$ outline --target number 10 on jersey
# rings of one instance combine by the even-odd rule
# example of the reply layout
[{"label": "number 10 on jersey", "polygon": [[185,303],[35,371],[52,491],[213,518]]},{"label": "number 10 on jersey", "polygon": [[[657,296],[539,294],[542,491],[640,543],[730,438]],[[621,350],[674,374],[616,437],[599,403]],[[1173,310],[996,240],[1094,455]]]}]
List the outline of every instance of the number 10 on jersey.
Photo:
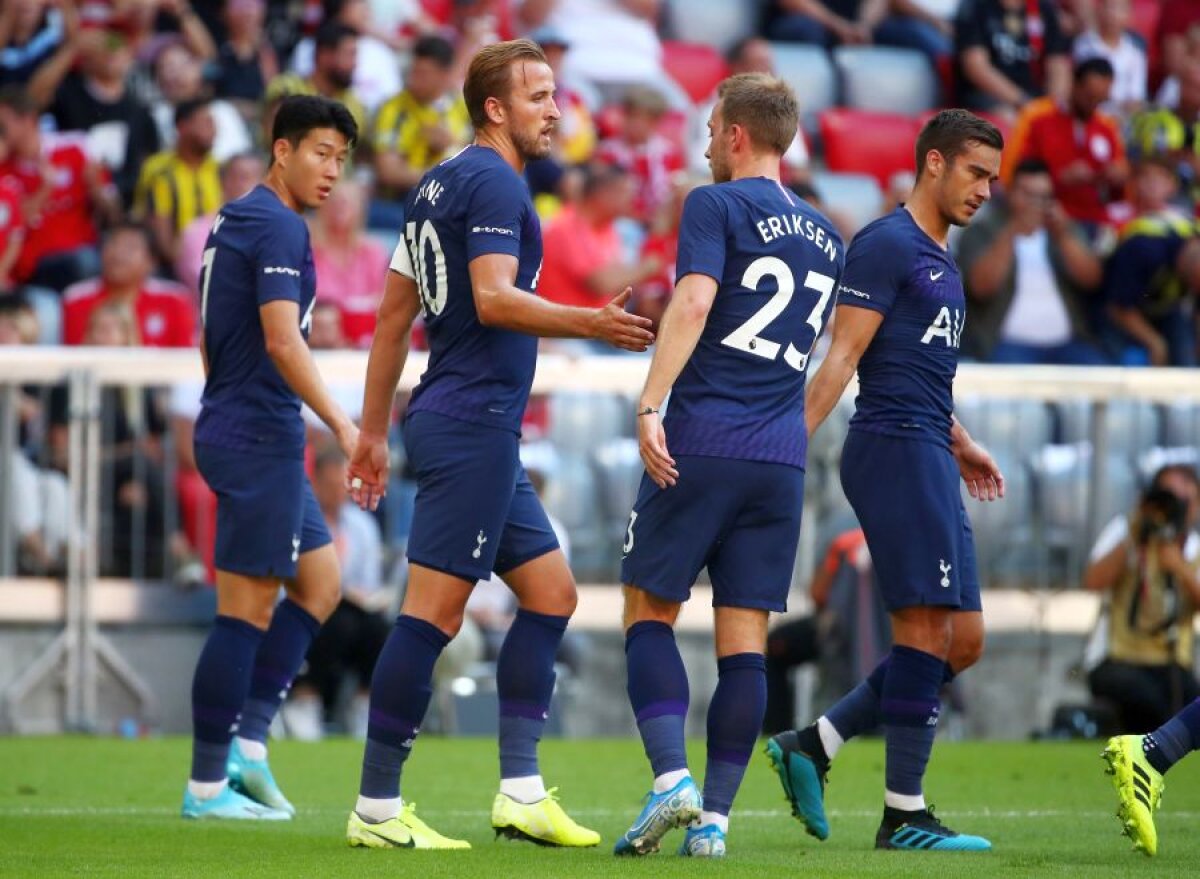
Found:
[{"label": "number 10 on jersey", "polygon": [[[446,306],[448,289],[447,270],[446,262],[438,234],[431,221],[427,219],[421,225],[418,233],[417,222],[406,223],[405,240],[417,279],[417,283],[427,318],[441,313]],[[432,283],[429,275],[426,254],[432,252],[434,269]]]}]

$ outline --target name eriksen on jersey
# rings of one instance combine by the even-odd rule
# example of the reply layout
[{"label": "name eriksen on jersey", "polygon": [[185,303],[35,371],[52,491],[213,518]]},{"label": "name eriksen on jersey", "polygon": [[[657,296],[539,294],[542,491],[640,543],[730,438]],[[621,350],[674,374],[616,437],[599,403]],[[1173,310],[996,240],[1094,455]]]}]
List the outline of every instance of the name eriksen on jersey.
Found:
[{"label": "name eriksen on jersey", "polygon": [[837,248],[832,239],[828,238],[825,230],[810,219],[798,214],[783,214],[756,221],[756,227],[764,244],[786,235],[798,235],[813,243],[826,254],[832,263],[837,259]]}]

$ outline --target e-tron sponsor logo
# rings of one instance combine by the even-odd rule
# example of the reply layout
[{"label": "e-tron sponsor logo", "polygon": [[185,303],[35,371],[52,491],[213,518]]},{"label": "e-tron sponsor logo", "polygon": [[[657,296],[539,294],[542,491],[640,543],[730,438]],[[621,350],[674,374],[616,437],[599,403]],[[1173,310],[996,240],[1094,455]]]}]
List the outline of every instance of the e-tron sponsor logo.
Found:
[{"label": "e-tron sponsor logo", "polygon": [[515,235],[514,231],[508,228],[489,226],[475,226],[471,228],[471,233],[497,234],[511,236]]},{"label": "e-tron sponsor logo", "polygon": [[300,278],[301,273],[300,271],[292,268],[275,266],[269,266],[264,268],[264,274],[282,274]]}]

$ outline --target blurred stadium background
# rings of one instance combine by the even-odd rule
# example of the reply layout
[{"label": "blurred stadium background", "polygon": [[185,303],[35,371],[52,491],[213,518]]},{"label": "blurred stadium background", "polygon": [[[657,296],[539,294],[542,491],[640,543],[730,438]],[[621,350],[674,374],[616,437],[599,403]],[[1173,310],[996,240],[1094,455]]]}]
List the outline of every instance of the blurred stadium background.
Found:
[{"label": "blurred stadium background", "polygon": [[[1086,645],[1100,618],[1101,596],[1080,585],[1091,546],[1107,522],[1132,510],[1149,478],[1164,463],[1196,464],[1200,417],[1192,275],[1180,258],[1194,234],[1194,128],[1200,115],[1199,3],[1162,2],[947,0],[860,4],[887,13],[870,27],[856,23],[859,3],[739,0],[6,0],[0,13],[0,123],[0,545],[0,732],[92,732],[133,736],[189,730],[189,676],[215,606],[210,583],[214,506],[189,454],[202,374],[194,342],[198,254],[213,213],[262,169],[251,160],[274,101],[292,91],[317,91],[356,100],[364,138],[342,197],[311,219],[319,276],[313,343],[325,378],[354,412],[387,258],[404,215],[400,197],[422,171],[470,138],[455,89],[474,48],[494,39],[530,33],[554,54],[565,121],[554,157],[529,173],[547,236],[543,294],[582,304],[606,297],[595,278],[636,287],[636,309],[657,318],[670,294],[675,228],[681,196],[704,179],[704,124],[717,82],[731,70],[772,69],[797,89],[805,119],[784,173],[796,191],[819,201],[848,236],[902,200],[911,181],[914,132],[937,107],[969,103],[999,123],[1021,155],[1043,161],[1071,234],[1086,245],[1090,283],[1009,265],[1010,300],[1023,300],[1023,314],[991,320],[991,338],[971,339],[956,391],[959,418],[995,453],[1008,478],[1008,498],[992,506],[972,505],[990,640],[983,662],[957,685],[948,737],[1096,736],[1114,722],[1113,709],[1088,693]],[[619,629],[619,551],[640,472],[632,410],[648,361],[575,344],[546,343],[524,432],[525,463],[543,477],[545,504],[565,529],[582,598],[560,680],[555,732],[566,736],[631,735]],[[795,618],[813,618],[814,655],[789,674],[790,715],[801,722],[846,684],[845,673],[879,649],[868,577],[841,577],[841,597],[814,610],[808,586],[837,537],[856,527],[836,474],[853,395],[849,393],[813,443],[792,601]],[[445,733],[487,734],[495,723],[490,644],[507,621],[504,594],[481,586],[473,635],[440,673],[434,725]],[[354,600],[385,619],[399,603],[412,492],[399,442],[387,505],[344,552],[355,565]],[[680,625],[694,695],[690,731],[699,734],[715,674],[703,580]],[[314,717],[297,709],[279,731],[299,737],[355,730],[356,688],[351,662]],[[1035,132],[1063,112],[1108,144],[1083,143],[1087,196],[1058,173],[1081,156],[1059,153]],[[1079,117],[1071,66],[1099,54],[1115,69],[1102,111]],[[1114,254],[1140,235],[1171,244],[1134,274],[1113,269]],[[1145,165],[1179,172],[1161,205],[1131,182]],[[1029,346],[1030,326],[1071,311],[1070,337]],[[1083,343],[1095,357],[1050,362],[1043,347]],[[1013,88],[977,86],[980,52]],[[821,31],[795,11],[812,5],[843,16]],[[419,332],[404,384],[411,389],[424,363]],[[1007,56],[986,25],[996,16],[1017,52]],[[314,423],[310,436],[316,471],[329,441]],[[345,526],[336,489],[330,489],[327,516]],[[971,309],[986,308],[992,291],[970,290]],[[1023,236],[1059,225],[1044,215]]]}]

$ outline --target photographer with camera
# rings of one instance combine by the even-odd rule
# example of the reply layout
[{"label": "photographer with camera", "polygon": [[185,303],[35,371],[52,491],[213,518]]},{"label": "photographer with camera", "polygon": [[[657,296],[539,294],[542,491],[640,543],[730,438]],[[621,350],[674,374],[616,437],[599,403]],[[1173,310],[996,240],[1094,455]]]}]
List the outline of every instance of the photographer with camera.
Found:
[{"label": "photographer with camera", "polygon": [[1159,469],[1131,515],[1115,518],[1099,535],[1083,578],[1087,589],[1107,594],[1107,649],[1102,662],[1089,672],[1088,683],[1094,697],[1111,702],[1118,711],[1121,728],[1128,732],[1151,732],[1200,694],[1200,687],[1193,672],[1193,615],[1200,602],[1200,536],[1193,530],[1200,508],[1200,478],[1191,466],[1172,464]]}]

